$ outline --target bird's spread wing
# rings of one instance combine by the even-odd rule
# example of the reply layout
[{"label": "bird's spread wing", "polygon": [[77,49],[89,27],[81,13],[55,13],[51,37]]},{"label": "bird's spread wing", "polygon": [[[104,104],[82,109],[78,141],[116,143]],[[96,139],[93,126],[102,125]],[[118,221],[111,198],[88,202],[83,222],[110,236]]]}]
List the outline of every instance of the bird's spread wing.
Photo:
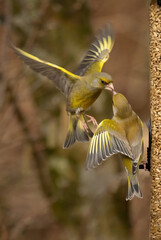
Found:
[{"label": "bird's spread wing", "polygon": [[92,43],[87,53],[75,73],[78,75],[82,76],[90,73],[101,72],[103,65],[108,59],[109,58],[109,54],[111,51],[114,44],[114,38],[113,29],[111,24],[107,24],[99,33]]},{"label": "bird's spread wing", "polygon": [[67,97],[72,86],[80,77],[70,72],[63,68],[56,65],[42,60],[20,49],[11,44],[11,46],[18,56],[29,66],[35,71],[42,74],[43,75],[50,79],[54,82],[56,87]]},{"label": "bird's spread wing", "polygon": [[121,153],[133,159],[133,155],[131,151],[131,148],[126,138],[125,132],[123,128],[117,123],[113,120],[106,119],[101,122],[97,128],[95,133],[91,141],[87,158],[86,163],[87,169],[89,168],[93,168],[102,163],[103,160],[112,155],[117,153]]}]

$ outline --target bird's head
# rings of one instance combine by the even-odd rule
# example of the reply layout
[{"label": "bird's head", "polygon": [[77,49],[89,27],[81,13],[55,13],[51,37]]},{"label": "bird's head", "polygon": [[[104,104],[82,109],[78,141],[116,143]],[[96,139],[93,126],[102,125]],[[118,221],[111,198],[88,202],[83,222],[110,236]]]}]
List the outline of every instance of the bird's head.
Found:
[{"label": "bird's head", "polygon": [[114,91],[114,87],[112,82],[113,82],[112,78],[109,74],[101,72],[93,74],[92,79],[92,85],[94,88],[105,89],[109,90],[113,92]]},{"label": "bird's head", "polygon": [[124,118],[129,117],[132,113],[132,109],[130,104],[128,102],[124,95],[123,95],[119,93],[114,92],[113,97],[113,110],[114,116],[119,116],[117,117]]}]

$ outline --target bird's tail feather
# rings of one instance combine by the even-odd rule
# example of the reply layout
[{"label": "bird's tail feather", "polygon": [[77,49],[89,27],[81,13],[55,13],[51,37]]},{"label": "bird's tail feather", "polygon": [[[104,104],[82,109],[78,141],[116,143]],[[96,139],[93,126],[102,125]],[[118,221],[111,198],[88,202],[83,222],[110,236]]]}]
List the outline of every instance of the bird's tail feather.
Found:
[{"label": "bird's tail feather", "polygon": [[137,174],[134,175],[128,174],[128,190],[126,198],[126,200],[132,200],[135,194],[138,198],[142,198],[142,194],[140,188]]},{"label": "bird's tail feather", "polygon": [[[84,119],[83,115],[80,115],[79,117],[75,115],[70,115],[70,117],[68,129],[66,138],[64,144],[63,148],[68,148],[72,146],[75,142],[76,141],[82,142],[86,142],[90,140],[88,139],[94,135],[86,123]],[[87,128],[87,130],[85,130],[82,124],[82,123],[86,124]]]}]

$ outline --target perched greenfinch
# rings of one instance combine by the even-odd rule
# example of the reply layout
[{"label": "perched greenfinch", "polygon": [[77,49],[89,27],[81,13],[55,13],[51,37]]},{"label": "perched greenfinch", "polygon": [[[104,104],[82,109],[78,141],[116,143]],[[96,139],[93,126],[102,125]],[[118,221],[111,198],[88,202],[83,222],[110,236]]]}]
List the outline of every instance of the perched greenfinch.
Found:
[{"label": "perched greenfinch", "polygon": [[122,94],[114,92],[113,97],[113,118],[103,120],[98,126],[91,141],[88,154],[86,163],[88,168],[86,169],[93,168],[102,163],[102,161],[114,154],[121,153],[121,157],[124,165],[127,172],[128,178],[128,190],[126,200],[131,200],[135,195],[140,198],[142,198],[142,194],[140,190],[138,179],[138,168],[143,156],[143,125],[140,119],[132,109],[126,98]]},{"label": "perched greenfinch", "polygon": [[[42,60],[12,45],[12,47],[16,53],[22,60],[34,70],[52,80],[57,88],[65,95],[67,103],[66,104],[66,110],[70,118],[68,130],[64,145],[64,148],[67,148],[74,144],[76,140],[82,142],[88,141],[93,135],[84,118],[85,112],[94,102],[99,96],[103,89],[113,91],[112,77],[108,73],[101,72],[103,65],[108,59],[114,43],[113,29],[111,24],[107,24],[98,35],[92,43],[88,51],[77,70],[75,74],[67,70],[62,67],[56,65]],[[94,124],[96,124],[96,120],[92,117],[86,114]]]}]

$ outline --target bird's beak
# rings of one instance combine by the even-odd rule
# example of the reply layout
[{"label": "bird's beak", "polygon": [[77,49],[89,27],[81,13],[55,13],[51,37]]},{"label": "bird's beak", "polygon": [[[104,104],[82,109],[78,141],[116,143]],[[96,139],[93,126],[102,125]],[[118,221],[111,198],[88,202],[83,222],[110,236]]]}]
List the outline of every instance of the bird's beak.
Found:
[{"label": "bird's beak", "polygon": [[111,91],[113,93],[114,92],[114,88],[113,83],[109,83],[109,84],[105,86],[105,89]]}]

